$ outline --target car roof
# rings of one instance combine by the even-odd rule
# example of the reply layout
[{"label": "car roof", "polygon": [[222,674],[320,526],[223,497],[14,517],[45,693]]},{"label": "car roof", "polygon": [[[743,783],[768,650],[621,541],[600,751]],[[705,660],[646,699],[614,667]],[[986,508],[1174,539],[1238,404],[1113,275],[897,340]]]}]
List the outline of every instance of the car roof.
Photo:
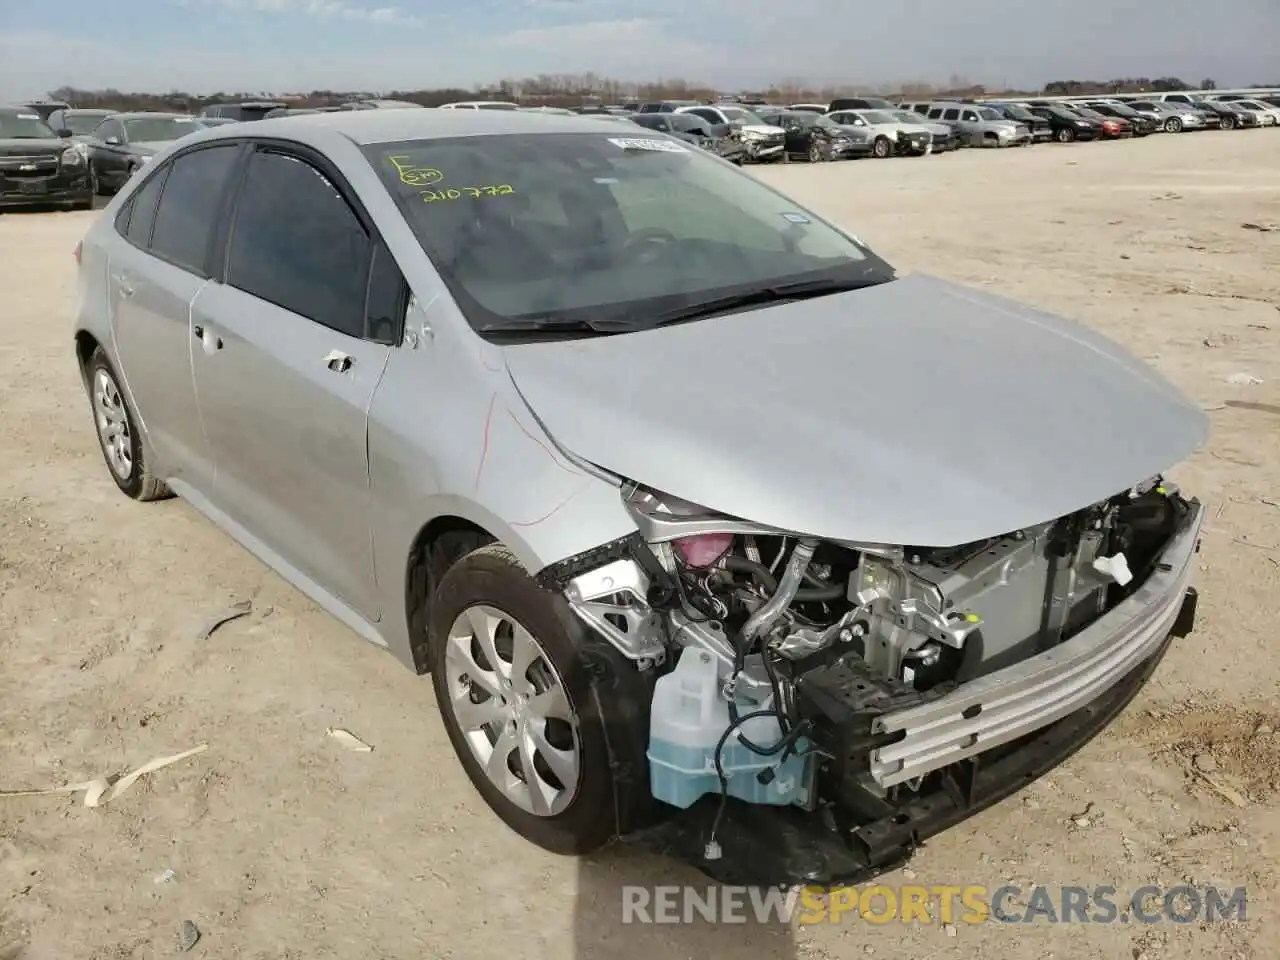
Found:
[{"label": "car roof", "polygon": [[[413,140],[491,135],[557,133],[599,133],[602,127],[593,117],[514,111],[424,110],[357,110],[263,119],[252,124],[252,135],[268,137],[277,136],[321,146],[336,134],[361,145]],[[244,137],[245,127],[228,125],[206,131],[212,137]]]},{"label": "car roof", "polygon": [[117,111],[105,108],[68,108],[62,111],[64,114],[85,115],[100,115],[104,116],[111,115],[115,115]]}]

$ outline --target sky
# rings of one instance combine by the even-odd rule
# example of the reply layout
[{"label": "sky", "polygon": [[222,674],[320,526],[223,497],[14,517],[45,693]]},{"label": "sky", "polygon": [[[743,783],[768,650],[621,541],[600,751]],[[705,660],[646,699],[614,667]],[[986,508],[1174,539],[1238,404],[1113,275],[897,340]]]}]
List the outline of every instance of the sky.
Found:
[{"label": "sky", "polygon": [[1212,76],[1221,88],[1280,81],[1280,0],[961,0],[439,0],[111,0],[59,0],[55,3],[0,2],[0,102],[40,96],[61,86],[164,92],[289,92],[322,89],[379,91],[474,85],[541,73],[594,73],[630,81],[676,76],[729,90],[791,80],[813,84],[893,85],[904,82],[945,82],[954,74],[990,86],[1038,88],[1049,80],[1175,75],[1192,84]]}]

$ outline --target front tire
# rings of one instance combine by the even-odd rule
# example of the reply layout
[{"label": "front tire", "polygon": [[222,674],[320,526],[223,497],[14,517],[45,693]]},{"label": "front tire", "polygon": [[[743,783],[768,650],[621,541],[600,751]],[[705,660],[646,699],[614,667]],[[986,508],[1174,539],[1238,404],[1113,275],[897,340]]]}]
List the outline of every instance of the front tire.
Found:
[{"label": "front tire", "polygon": [[[510,828],[541,848],[560,855],[584,855],[605,846],[618,834],[614,790],[647,788],[647,782],[615,785],[610,756],[614,733],[607,742],[586,654],[591,641],[561,597],[539,587],[504,546],[491,543],[472,552],[457,562],[440,581],[431,603],[430,632],[432,681],[440,713],[458,759],[481,797]],[[614,689],[611,722],[625,724],[625,736],[647,738],[647,704],[630,703],[634,698]]]},{"label": "front tire", "polygon": [[816,142],[810,145],[808,152],[808,160],[812,163],[824,162],[827,158],[823,153],[822,149]]},{"label": "front tire", "polygon": [[1061,143],[1069,143],[1075,140],[1075,131],[1068,127],[1063,127],[1058,130],[1056,134],[1057,141]]},{"label": "front tire", "polygon": [[893,145],[887,137],[879,137],[874,141],[872,153],[875,158],[880,159],[889,157],[893,151]]},{"label": "front tire", "polygon": [[1172,117],[1165,120],[1164,128],[1167,133],[1178,133],[1182,131],[1183,127],[1183,122],[1178,118]]},{"label": "front tire", "polygon": [[126,496],[143,502],[162,499],[172,494],[164,483],[151,472],[136,419],[121,389],[115,372],[102,349],[98,348],[91,357],[86,372],[97,437],[107,466],[115,483]]}]

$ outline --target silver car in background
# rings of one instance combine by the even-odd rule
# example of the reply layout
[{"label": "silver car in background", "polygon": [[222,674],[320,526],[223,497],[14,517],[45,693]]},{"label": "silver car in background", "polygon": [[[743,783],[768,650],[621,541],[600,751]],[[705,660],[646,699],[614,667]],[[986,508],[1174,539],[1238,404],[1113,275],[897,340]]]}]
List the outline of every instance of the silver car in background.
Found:
[{"label": "silver car in background", "polygon": [[1018,790],[1096,734],[1134,695],[1194,617],[1193,569],[1203,510],[1161,475],[1205,440],[1207,417],[1156,371],[1091,330],[994,295],[921,274],[901,277],[863,242],[730,165],[663,133],[581,117],[459,109],[348,111],[230,125],[195,133],[161,151],[110,203],[78,246],[80,300],[73,345],[107,470],[122,493],[141,502],[177,494],[356,633],[431,679],[441,721],[476,792],[508,826],[550,851],[581,855],[620,837],[647,841],[730,883],[847,883],[904,861],[919,842]]},{"label": "silver car in background", "polygon": [[970,146],[1006,147],[1030,145],[1033,141],[1031,127],[1009,119],[993,108],[975,104],[936,102],[930,105],[927,115],[929,120],[939,120],[956,125]]},{"label": "silver car in background", "polygon": [[1188,105],[1175,102],[1142,100],[1125,101],[1131,109],[1155,119],[1163,131],[1169,133],[1208,129],[1209,123],[1204,114]]}]

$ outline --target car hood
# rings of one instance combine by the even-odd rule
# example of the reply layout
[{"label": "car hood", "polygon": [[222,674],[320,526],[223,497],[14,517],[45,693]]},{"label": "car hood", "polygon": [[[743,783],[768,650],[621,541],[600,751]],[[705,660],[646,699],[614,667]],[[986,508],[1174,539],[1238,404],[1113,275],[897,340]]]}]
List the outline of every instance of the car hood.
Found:
[{"label": "car hood", "polygon": [[744,124],[741,129],[745,133],[751,133],[768,136],[771,136],[785,133],[784,129],[780,127],[767,124]]},{"label": "car hood", "polygon": [[1126,489],[1185,459],[1207,438],[1208,418],[1155,370],[1089,329],[1020,304],[932,277],[914,275],[874,287],[635,333],[506,347],[503,352],[512,380],[546,430],[566,450],[611,472],[722,513],[791,531],[834,539],[926,546],[949,546],[994,536],[1070,513]]},{"label": "car hood", "polygon": [[153,155],[169,147],[173,141],[135,141],[128,145],[129,150],[135,154],[148,156]]},{"label": "car hood", "polygon": [[18,139],[0,139],[0,156],[7,157],[46,156],[52,153],[59,153],[67,149],[69,144],[60,138],[53,138],[31,139],[22,138]]},{"label": "car hood", "polygon": [[899,122],[892,124],[887,124],[884,126],[894,126],[899,132],[910,135],[925,133],[933,133],[928,125],[918,123]]}]

